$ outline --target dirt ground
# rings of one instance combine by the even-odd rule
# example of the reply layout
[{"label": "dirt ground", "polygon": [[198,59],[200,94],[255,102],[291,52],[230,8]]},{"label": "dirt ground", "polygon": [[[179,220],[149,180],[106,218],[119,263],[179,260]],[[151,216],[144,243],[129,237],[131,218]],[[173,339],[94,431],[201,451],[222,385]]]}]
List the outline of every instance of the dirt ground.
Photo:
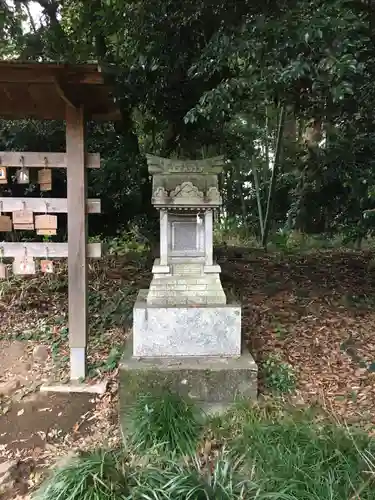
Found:
[{"label": "dirt ground", "polygon": [[[119,438],[115,406],[116,388],[110,388],[107,394],[101,397],[91,394],[61,394],[40,392],[39,388],[42,383],[49,380],[54,371],[48,346],[34,345],[34,341],[0,341],[0,363],[1,369],[0,386],[0,496],[2,500],[17,498],[18,495],[28,499],[28,492],[37,484],[52,464],[61,457],[80,449],[103,444],[115,444]],[[8,471],[3,481],[1,474],[2,468]]]},{"label": "dirt ground", "polygon": [[[2,467],[10,466],[10,482],[1,499],[13,499],[20,495],[28,495],[51,464],[75,450],[109,445],[114,446],[120,442],[119,428],[117,420],[117,375],[113,352],[119,346],[123,345],[134,294],[124,294],[123,309],[105,304],[129,285],[134,292],[148,284],[151,272],[134,264],[127,265],[113,260],[91,270],[90,282],[92,331],[90,341],[89,362],[96,367],[93,373],[96,379],[109,378],[108,392],[100,397],[80,394],[62,395],[39,393],[39,386],[45,381],[66,379],[68,345],[66,334],[66,286],[58,286],[66,279],[63,268],[53,283],[46,283],[44,276],[25,281],[24,286],[12,287],[0,295],[0,492]],[[293,397],[300,404],[318,404],[337,419],[356,422],[375,435],[375,273],[369,264],[374,257],[370,252],[321,251],[303,255],[269,254],[238,249],[221,255],[222,281],[228,295],[242,302],[243,333],[260,368],[259,389],[265,392],[262,363],[271,354],[277,354],[292,366],[297,376],[297,390]],[[108,321],[115,316],[120,326],[116,329],[113,321]],[[107,318],[105,324],[97,323],[102,318]]]}]

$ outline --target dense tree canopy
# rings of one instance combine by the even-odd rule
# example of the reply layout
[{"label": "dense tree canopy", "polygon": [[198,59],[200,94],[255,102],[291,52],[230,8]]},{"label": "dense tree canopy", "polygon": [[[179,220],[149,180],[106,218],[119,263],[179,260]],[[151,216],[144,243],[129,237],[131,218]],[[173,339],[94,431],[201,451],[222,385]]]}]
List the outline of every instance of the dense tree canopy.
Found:
[{"label": "dense tree canopy", "polygon": [[[369,228],[364,212],[375,206],[375,124],[373,114],[375,103],[375,7],[370,0],[214,0],[182,2],[178,0],[80,0],[0,0],[0,57],[42,61],[99,62],[106,78],[113,86],[120,105],[122,120],[119,124],[91,125],[91,147],[103,153],[103,169],[92,175],[91,190],[102,198],[105,215],[96,231],[109,234],[134,222],[143,228],[151,221],[150,185],[143,153],[194,158],[223,154],[230,160],[222,181],[226,222],[255,233],[266,242],[268,233],[282,228],[295,229],[310,233],[344,231],[352,239],[364,236]],[[64,150],[63,123],[0,122],[0,149]],[[65,183],[59,182],[54,189],[61,193]]]}]

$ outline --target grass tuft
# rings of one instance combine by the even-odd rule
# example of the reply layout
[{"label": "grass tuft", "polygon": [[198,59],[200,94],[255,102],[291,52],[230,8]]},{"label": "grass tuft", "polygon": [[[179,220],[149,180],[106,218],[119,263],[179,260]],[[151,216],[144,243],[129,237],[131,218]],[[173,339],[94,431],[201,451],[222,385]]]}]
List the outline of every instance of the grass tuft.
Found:
[{"label": "grass tuft", "polygon": [[52,474],[45,482],[39,490],[33,496],[33,500],[117,500],[129,498],[130,492],[130,488],[128,482],[128,476],[121,463],[120,456],[116,452],[97,450],[99,451],[83,453],[79,456],[71,459],[68,463],[55,469]]},{"label": "grass tuft", "polygon": [[232,442],[231,451],[234,455],[245,454],[249,469],[255,464],[255,480],[262,485],[263,493],[272,493],[276,491],[287,491],[292,498],[308,500],[341,500],[355,496],[357,491],[361,490],[361,500],[375,500],[375,493],[364,473],[365,463],[361,456],[364,452],[368,458],[375,444],[365,433],[350,431],[336,424],[311,419],[309,413],[304,413],[274,417],[254,412],[253,416],[249,416],[242,429],[241,435]]},{"label": "grass tuft", "polygon": [[[252,479],[248,472],[243,469],[243,462],[239,459],[233,461],[231,456],[223,451],[214,463],[208,463],[204,468],[196,456],[188,461],[181,461],[161,459],[159,463],[150,468],[140,471],[137,484],[132,490],[132,499],[177,500],[249,500],[270,498],[270,495],[264,497],[259,487]],[[290,498],[280,494],[277,498],[286,500]]]},{"label": "grass tuft", "polygon": [[203,414],[189,401],[172,392],[167,391],[162,394],[146,394],[140,395],[132,409],[130,417],[130,432],[132,445],[139,450],[146,451],[156,447],[162,452],[167,453],[171,452],[178,455],[190,455],[195,453],[198,441],[203,425]]}]

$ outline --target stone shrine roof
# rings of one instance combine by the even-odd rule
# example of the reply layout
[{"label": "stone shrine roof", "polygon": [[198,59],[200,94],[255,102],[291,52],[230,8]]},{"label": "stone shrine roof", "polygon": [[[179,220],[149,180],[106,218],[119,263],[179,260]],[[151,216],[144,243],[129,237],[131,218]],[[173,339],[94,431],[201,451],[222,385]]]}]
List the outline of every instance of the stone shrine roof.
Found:
[{"label": "stone shrine roof", "polygon": [[152,203],[158,208],[172,208],[179,209],[201,207],[218,207],[223,203],[218,189],[218,176],[222,171],[225,163],[223,156],[199,160],[183,160],[163,158],[151,155],[146,155],[148,164],[148,171],[153,177],[153,190]]}]

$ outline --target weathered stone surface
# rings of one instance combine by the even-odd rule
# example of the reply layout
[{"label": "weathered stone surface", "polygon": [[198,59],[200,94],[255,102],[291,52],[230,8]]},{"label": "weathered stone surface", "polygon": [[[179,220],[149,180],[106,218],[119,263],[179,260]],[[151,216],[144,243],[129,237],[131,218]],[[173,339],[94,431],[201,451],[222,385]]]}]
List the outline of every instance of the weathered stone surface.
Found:
[{"label": "weathered stone surface", "polygon": [[218,188],[218,177],[225,165],[224,158],[220,157],[205,159],[196,161],[192,160],[179,160],[162,158],[150,155],[146,155],[148,164],[149,173],[153,176],[152,201],[154,205],[159,206],[173,205],[174,206],[221,206],[222,200]]},{"label": "weathered stone surface", "polygon": [[147,303],[150,305],[157,305],[161,306],[169,304],[175,305],[192,304],[207,304],[226,305],[226,297],[220,281],[219,273],[206,273],[203,271],[205,266],[203,264],[186,264],[172,265],[172,274],[154,274],[147,296]]},{"label": "weathered stone surface", "polygon": [[137,302],[134,307],[133,316],[134,356],[165,356],[239,356],[241,352],[241,310],[239,305],[209,306],[203,305],[199,307],[185,306],[175,307],[171,306],[157,307],[147,305],[144,299],[147,289],[139,293]]},{"label": "weathered stone surface", "polygon": [[257,396],[257,366],[249,352],[245,352],[240,356],[236,358],[215,357],[137,358],[132,357],[132,342],[129,338],[119,369],[120,377],[120,414],[124,417],[128,408],[135,400],[139,394],[156,390],[170,389],[191,398],[199,405],[207,409],[211,407],[219,406],[226,408],[239,399],[255,400]]}]

